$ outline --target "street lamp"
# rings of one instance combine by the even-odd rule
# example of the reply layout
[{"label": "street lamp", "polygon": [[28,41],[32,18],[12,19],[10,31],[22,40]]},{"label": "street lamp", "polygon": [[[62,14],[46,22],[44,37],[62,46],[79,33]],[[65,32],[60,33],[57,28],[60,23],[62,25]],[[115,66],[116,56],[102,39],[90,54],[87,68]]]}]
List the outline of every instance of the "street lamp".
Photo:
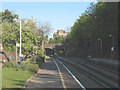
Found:
[{"label": "street lamp", "polygon": [[22,65],[22,60],[21,47],[21,19],[14,19],[15,21],[19,20],[20,22],[20,65]]},{"label": "street lamp", "polygon": [[17,47],[21,46],[20,45],[19,43],[16,43],[16,62],[17,60]]},{"label": "street lamp", "polygon": [[110,35],[108,36],[112,37],[112,43],[111,52],[113,52],[113,57],[114,55],[114,47],[115,49],[114,40],[114,36]]},{"label": "street lamp", "polygon": [[100,42],[101,54],[102,57],[102,39],[98,38],[98,39]]}]

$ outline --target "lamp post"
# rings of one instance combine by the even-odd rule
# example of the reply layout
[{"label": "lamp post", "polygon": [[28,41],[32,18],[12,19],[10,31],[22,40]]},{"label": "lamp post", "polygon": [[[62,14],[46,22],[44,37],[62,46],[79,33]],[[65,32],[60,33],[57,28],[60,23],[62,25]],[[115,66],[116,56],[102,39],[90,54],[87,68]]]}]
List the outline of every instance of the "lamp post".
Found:
[{"label": "lamp post", "polygon": [[[112,37],[112,42],[111,53],[113,53],[113,58],[114,56],[114,47],[115,49],[114,40],[114,36],[110,35],[108,36]],[[112,55],[111,54],[111,56],[112,56]]]},{"label": "lamp post", "polygon": [[20,65],[22,65],[22,59],[21,48],[21,19],[20,21]]},{"label": "lamp post", "polygon": [[14,19],[15,21],[19,20],[20,22],[20,65],[22,65],[22,60],[21,47],[21,20],[19,19]]},{"label": "lamp post", "polygon": [[20,45],[19,43],[16,43],[16,62],[17,60],[17,47],[21,46]]},{"label": "lamp post", "polygon": [[98,38],[98,39],[100,42],[100,46],[101,52],[100,50],[101,53],[101,57],[102,55],[102,39]]}]

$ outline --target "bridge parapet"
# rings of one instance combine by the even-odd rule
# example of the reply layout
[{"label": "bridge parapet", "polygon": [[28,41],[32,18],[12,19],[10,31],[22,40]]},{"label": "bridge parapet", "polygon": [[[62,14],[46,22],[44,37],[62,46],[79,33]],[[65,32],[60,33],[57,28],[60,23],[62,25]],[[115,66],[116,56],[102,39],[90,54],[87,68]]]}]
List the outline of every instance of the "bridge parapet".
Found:
[{"label": "bridge parapet", "polygon": [[50,48],[51,49],[55,48],[56,45],[63,45],[60,43],[56,44],[44,44],[44,48]]}]

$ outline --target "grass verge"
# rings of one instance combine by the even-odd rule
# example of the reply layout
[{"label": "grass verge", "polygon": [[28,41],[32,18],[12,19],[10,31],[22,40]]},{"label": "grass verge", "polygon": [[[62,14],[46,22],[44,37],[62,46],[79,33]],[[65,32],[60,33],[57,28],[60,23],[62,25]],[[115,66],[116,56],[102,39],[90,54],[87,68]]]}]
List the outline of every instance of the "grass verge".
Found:
[{"label": "grass verge", "polygon": [[2,87],[3,89],[8,88],[24,88],[25,85],[27,80],[36,73],[37,73],[38,70],[39,72],[39,67],[40,69],[43,62],[42,62],[39,57],[39,59],[36,63],[36,60],[34,63],[32,57],[31,60],[27,61],[29,62],[23,61],[21,67],[20,64],[19,66],[17,62],[13,61],[11,61],[3,65],[2,72]]},{"label": "grass verge", "polygon": [[27,80],[28,79],[32,76],[34,75],[34,73],[29,71],[25,71],[21,70],[17,71],[16,70],[15,68],[3,68],[2,71],[2,88],[23,88],[24,87]]}]

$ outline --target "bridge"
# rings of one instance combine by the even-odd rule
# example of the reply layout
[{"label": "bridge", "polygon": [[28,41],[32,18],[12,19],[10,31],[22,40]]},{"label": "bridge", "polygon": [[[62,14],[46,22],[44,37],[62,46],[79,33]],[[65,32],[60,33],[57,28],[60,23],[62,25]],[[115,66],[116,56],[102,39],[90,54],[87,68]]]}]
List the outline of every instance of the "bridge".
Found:
[{"label": "bridge", "polygon": [[60,46],[61,45],[63,44],[59,43],[58,44],[44,44],[44,48],[47,48],[54,49],[56,45]]},{"label": "bridge", "polygon": [[46,56],[47,54],[49,56],[54,55],[55,51],[56,53],[55,48],[57,46],[61,46],[63,44],[60,43],[58,44],[44,44],[44,48],[46,52]]}]

